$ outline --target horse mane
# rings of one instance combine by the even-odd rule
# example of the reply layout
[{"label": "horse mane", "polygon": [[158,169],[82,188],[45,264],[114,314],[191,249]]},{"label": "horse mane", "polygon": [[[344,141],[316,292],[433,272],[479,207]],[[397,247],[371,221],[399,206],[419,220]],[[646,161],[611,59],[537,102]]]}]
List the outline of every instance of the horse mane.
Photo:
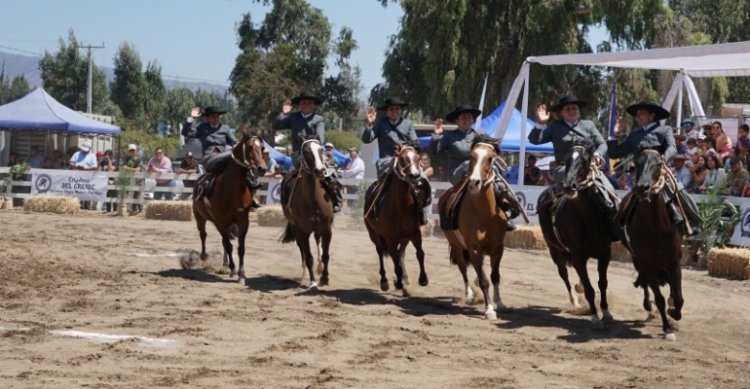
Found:
[{"label": "horse mane", "polygon": [[499,146],[500,140],[489,136],[484,134],[479,134],[477,133],[472,142],[472,147],[476,145],[478,143],[486,143],[491,145],[496,148]]},{"label": "horse mane", "polygon": [[578,138],[580,139],[575,139],[573,142],[573,146],[579,146],[585,148],[588,152],[589,150],[590,153],[593,148],[594,144],[590,139],[582,139]]}]

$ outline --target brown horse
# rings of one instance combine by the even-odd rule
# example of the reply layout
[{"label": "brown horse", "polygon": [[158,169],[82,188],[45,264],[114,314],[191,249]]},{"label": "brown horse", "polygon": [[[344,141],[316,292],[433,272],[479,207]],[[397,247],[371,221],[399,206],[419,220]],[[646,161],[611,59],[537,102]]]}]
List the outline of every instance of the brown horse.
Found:
[{"label": "brown horse", "polygon": [[[601,329],[613,319],[608,309],[607,292],[607,270],[611,259],[612,223],[600,205],[598,192],[594,180],[600,172],[590,150],[591,146],[590,142],[575,142],[566,157],[565,176],[562,182],[563,197],[559,201],[555,210],[554,221],[548,205],[539,207],[539,219],[541,228],[552,258],[558,269],[558,273],[565,284],[572,305],[578,306],[577,295],[572,291],[568,276],[568,266],[574,267],[582,283],[586,299],[589,304],[593,328]],[[601,296],[600,307],[602,311],[602,319],[598,316],[595,304],[595,291],[591,284],[586,267],[589,258],[596,258],[599,278],[598,284]],[[548,194],[553,190],[548,188]]]},{"label": "brown horse", "polygon": [[[672,224],[664,198],[660,191],[665,190],[664,185],[670,185],[671,175],[665,172],[665,163],[658,151],[644,148],[636,159],[636,169],[635,186],[623,201],[624,206],[622,212],[626,242],[631,252],[634,265],[638,275],[634,285],[644,289],[643,307],[650,313],[652,308],[648,288],[653,291],[655,302],[661,316],[664,334],[667,340],[677,340],[666,314],[678,321],[681,319],[681,309],[684,303],[681,284],[681,268],[680,261],[682,254],[681,248],[682,236],[679,226]],[[667,310],[665,300],[659,288],[667,283],[670,288],[670,297],[674,305]]]},{"label": "brown horse", "polygon": [[222,236],[222,242],[224,250],[224,264],[229,266],[231,276],[235,276],[235,267],[232,255],[232,248],[231,239],[238,238],[238,248],[239,268],[237,274],[240,281],[245,278],[244,265],[245,240],[249,223],[248,213],[253,202],[253,191],[249,189],[247,183],[248,179],[253,180],[263,175],[267,167],[262,155],[264,147],[262,141],[256,136],[245,136],[231,151],[231,162],[226,166],[225,170],[216,176],[213,186],[213,190],[207,195],[194,199],[192,207],[201,241],[201,258],[206,260],[206,222],[211,221]]},{"label": "brown horse", "polygon": [[[403,263],[406,247],[410,241],[416,249],[416,253],[420,268],[419,284],[425,287],[429,282],[425,271],[419,215],[421,211],[413,194],[420,179],[419,154],[412,146],[398,145],[394,159],[393,173],[388,176],[383,176],[380,181],[391,180],[388,184],[384,182],[375,182],[367,190],[364,212],[364,219],[370,238],[375,245],[379,258],[381,279],[380,284],[381,290],[387,291],[389,287],[384,266],[384,256],[390,256],[393,260],[396,277],[394,283],[395,289],[403,289],[404,282],[407,278]],[[374,200],[383,195],[382,204],[377,214],[372,211]],[[373,197],[375,190],[385,190],[386,192]]]},{"label": "brown horse", "polygon": [[[497,158],[496,145],[477,141],[472,147],[470,158],[469,176],[463,180],[456,190],[466,190],[458,214],[458,229],[444,231],[449,243],[451,261],[458,266],[464,281],[466,301],[473,301],[474,293],[470,287],[466,272],[469,262],[474,267],[485,302],[485,318],[490,319],[497,319],[496,310],[504,309],[499,291],[500,277],[499,267],[504,249],[504,238],[507,230],[508,216],[496,204],[493,185],[496,175],[492,162]],[[483,269],[484,255],[489,255],[491,260],[491,278],[494,289],[494,296],[489,295],[489,283]],[[439,207],[441,214],[446,214],[451,191],[446,191],[439,200]]]},{"label": "brown horse", "polygon": [[282,204],[283,211],[288,223],[280,240],[284,244],[295,240],[300,251],[303,265],[303,280],[305,267],[308,271],[310,279],[310,290],[318,287],[313,270],[314,259],[310,247],[309,236],[314,233],[316,244],[322,251],[322,259],[323,266],[320,282],[320,286],[328,285],[329,281],[328,265],[329,261],[329,248],[332,236],[332,227],[334,216],[332,203],[325,191],[320,181],[326,169],[322,159],[322,147],[317,139],[309,139],[304,141],[301,147],[301,160],[297,171],[298,177],[286,181],[285,185],[290,185],[288,203]]}]

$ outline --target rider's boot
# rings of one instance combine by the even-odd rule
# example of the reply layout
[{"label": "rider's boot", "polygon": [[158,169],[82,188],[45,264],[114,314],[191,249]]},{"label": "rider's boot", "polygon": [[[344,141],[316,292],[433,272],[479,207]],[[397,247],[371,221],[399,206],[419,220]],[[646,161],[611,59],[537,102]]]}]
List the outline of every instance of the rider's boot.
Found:
[{"label": "rider's boot", "polygon": [[340,184],[333,175],[331,175],[323,178],[323,186],[325,190],[328,194],[331,200],[333,207],[333,212],[337,213],[341,211],[341,205],[343,202],[343,196],[341,192],[341,186]]},{"label": "rider's boot", "polygon": [[504,197],[511,194],[506,193],[507,189],[500,182],[496,181],[492,183],[493,185],[495,200],[498,208],[500,208],[508,212],[508,217],[506,231],[513,231],[517,229],[517,226],[513,223],[512,219],[513,219],[520,215],[520,211],[514,207],[511,207],[509,202]]}]

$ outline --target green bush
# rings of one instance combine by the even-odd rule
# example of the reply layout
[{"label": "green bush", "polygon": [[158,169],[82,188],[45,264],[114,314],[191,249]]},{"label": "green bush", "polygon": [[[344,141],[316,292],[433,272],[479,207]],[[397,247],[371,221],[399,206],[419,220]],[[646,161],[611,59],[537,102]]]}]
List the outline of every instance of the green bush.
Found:
[{"label": "green bush", "polygon": [[723,193],[726,185],[714,185],[711,191],[708,193],[703,202],[698,204],[700,213],[703,220],[700,233],[695,237],[686,238],[686,240],[695,242],[700,248],[703,253],[707,253],[713,247],[724,247],[729,241],[733,232],[734,227],[741,219],[740,211],[737,207],[725,200]]},{"label": "green bush", "polygon": [[325,134],[326,142],[331,142],[337,150],[346,150],[351,147],[359,147],[361,143],[360,139],[355,132],[351,131],[347,131],[327,130]]},{"label": "green bush", "polygon": [[163,137],[157,134],[148,133],[142,130],[131,130],[122,130],[120,140],[120,147],[121,155],[126,155],[128,144],[135,144],[147,155],[152,154],[156,148],[161,147],[169,158],[174,158],[177,152],[180,148],[179,139],[175,137]]}]

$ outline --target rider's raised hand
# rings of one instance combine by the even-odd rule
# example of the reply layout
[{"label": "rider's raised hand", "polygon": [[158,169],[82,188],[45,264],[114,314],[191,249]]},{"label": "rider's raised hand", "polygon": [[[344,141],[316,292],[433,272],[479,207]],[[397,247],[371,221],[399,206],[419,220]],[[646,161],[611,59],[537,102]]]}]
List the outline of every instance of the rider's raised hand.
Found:
[{"label": "rider's raised hand", "polygon": [[541,104],[537,109],[536,113],[537,115],[538,123],[543,124],[547,123],[550,117],[546,104]]},{"label": "rider's raised hand", "polygon": [[202,113],[202,108],[199,106],[195,106],[197,107],[192,108],[190,112],[190,116],[194,118],[195,118],[199,117]]},{"label": "rider's raised hand", "polygon": [[286,115],[287,114],[290,112],[291,112],[292,106],[291,102],[285,101],[282,106],[282,113]]},{"label": "rider's raised hand", "polygon": [[371,127],[374,123],[377,115],[375,107],[371,106],[369,106],[366,113],[366,123]]},{"label": "rider's raised hand", "polygon": [[443,119],[441,118],[437,118],[434,123],[434,129],[433,131],[434,135],[442,135],[444,131],[443,126]]}]

